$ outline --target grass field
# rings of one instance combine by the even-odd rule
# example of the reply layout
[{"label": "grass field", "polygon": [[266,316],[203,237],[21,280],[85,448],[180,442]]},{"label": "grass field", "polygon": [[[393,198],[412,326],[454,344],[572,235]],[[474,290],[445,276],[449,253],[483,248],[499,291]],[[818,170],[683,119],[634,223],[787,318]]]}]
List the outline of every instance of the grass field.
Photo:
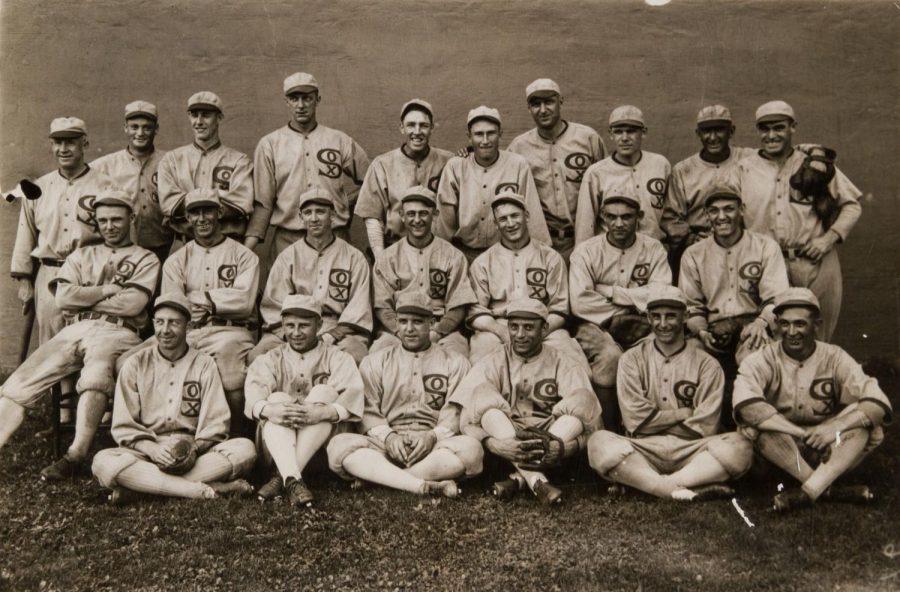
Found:
[{"label": "grass field", "polygon": [[[757,590],[900,590],[900,539],[900,446],[897,430],[889,427],[886,442],[846,481],[870,483],[879,495],[876,504],[864,507],[825,503],[781,518],[770,510],[771,497],[782,478],[773,473],[739,483],[738,503],[755,526],[749,527],[728,500],[693,506],[657,501],[633,492],[618,500],[605,497],[605,486],[590,475],[573,473],[562,482],[566,497],[563,507],[544,508],[529,494],[504,504],[488,497],[489,477],[463,484],[464,496],[457,500],[431,500],[376,488],[353,491],[338,479],[320,472],[308,478],[319,499],[313,510],[296,510],[282,504],[262,506],[253,501],[217,500],[206,502],[156,499],[121,508],[106,506],[99,486],[86,478],[56,487],[40,484],[37,472],[51,460],[48,444],[32,435],[46,425],[45,412],[31,415],[9,447],[0,453],[0,590],[506,590],[746,591]],[[896,381],[884,384],[895,400]]]}]

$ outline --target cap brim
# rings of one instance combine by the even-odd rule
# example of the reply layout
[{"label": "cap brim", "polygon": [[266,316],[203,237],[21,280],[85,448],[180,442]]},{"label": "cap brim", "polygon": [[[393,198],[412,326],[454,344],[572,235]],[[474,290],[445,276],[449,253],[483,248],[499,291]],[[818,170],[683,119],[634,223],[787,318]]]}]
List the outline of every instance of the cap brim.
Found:
[{"label": "cap brim", "polygon": [[402,205],[408,202],[418,202],[426,204],[434,208],[437,204],[435,200],[429,197],[424,196],[420,195],[408,195],[410,196],[405,196],[400,200]]},{"label": "cap brim", "polygon": [[757,123],[769,122],[780,121],[793,121],[793,117],[787,114],[769,114],[761,117],[756,120]]},{"label": "cap brim", "polygon": [[482,120],[489,121],[498,125],[499,126],[503,126],[500,120],[494,117],[485,115],[480,115],[473,118],[467,122],[467,127],[471,127],[474,123]]},{"label": "cap brim", "polygon": [[423,316],[432,317],[434,314],[432,310],[423,308],[416,306],[408,305],[410,306],[403,306],[396,309],[396,313],[414,314],[419,316]]},{"label": "cap brim", "polygon": [[537,313],[526,311],[513,311],[506,314],[507,319],[514,318],[539,319],[546,321],[547,318]]},{"label": "cap brim", "polygon": [[558,96],[561,94],[557,91],[552,89],[539,89],[535,90],[528,94],[526,98],[529,99],[536,96],[541,97],[547,97]]},{"label": "cap brim", "polygon": [[295,92],[302,92],[306,93],[314,90],[317,91],[320,89],[317,86],[304,84],[305,85],[297,85],[290,88],[284,92],[285,96],[289,96],[291,94]]},{"label": "cap brim", "polygon": [[306,309],[300,308],[289,308],[281,311],[281,316],[286,316],[288,315],[306,318],[319,318],[322,316],[314,311]]},{"label": "cap brim", "polygon": [[725,200],[740,203],[742,203],[742,199],[740,196],[733,194],[713,194],[704,199],[704,207],[707,207],[711,204],[717,201],[721,201]]},{"label": "cap brim", "polygon": [[503,197],[494,199],[491,203],[491,208],[493,209],[501,205],[506,204],[510,204],[515,206],[523,210],[527,209],[525,204],[522,202],[513,198]]},{"label": "cap brim", "polygon": [[705,120],[697,123],[697,127],[700,129],[712,128],[717,127],[729,127],[734,124],[731,120],[723,119],[711,119],[709,120]]},{"label": "cap brim", "polygon": [[779,304],[773,308],[773,312],[777,314],[788,308],[806,308],[820,312],[820,308],[813,303],[802,300],[789,300]]},{"label": "cap brim", "polygon": [[612,197],[604,198],[602,201],[601,207],[609,203],[621,203],[632,207],[639,210],[642,208],[640,202],[632,198],[621,196],[610,196]]},{"label": "cap brim", "polygon": [[93,202],[93,208],[95,209],[101,206],[106,206],[125,207],[132,211],[133,208],[131,204],[123,200],[115,199],[98,199]]},{"label": "cap brim", "polygon": [[179,303],[174,302],[170,301],[163,301],[154,305],[153,310],[155,314],[160,308],[170,308],[176,310],[182,314],[188,319],[192,318],[191,311]]},{"label": "cap brim", "polygon": [[641,121],[636,120],[624,119],[626,120],[621,120],[610,123],[609,126],[610,128],[619,127],[629,126],[634,127],[641,128],[645,127],[645,123]]},{"label": "cap brim", "polygon": [[210,110],[215,111],[221,113],[221,109],[216,105],[209,103],[194,103],[189,106],[187,110],[189,112],[195,110]]},{"label": "cap brim", "polygon": [[408,104],[404,106],[401,112],[401,121],[410,111],[414,110],[425,111],[433,120],[434,115],[431,109],[430,109],[425,105],[417,102],[413,102]]},{"label": "cap brim", "polygon": [[63,130],[50,133],[48,137],[52,139],[71,138],[81,137],[86,135],[84,131]]},{"label": "cap brim", "polygon": [[185,206],[185,211],[188,211],[202,207],[221,207],[221,204],[211,200],[199,200]]},{"label": "cap brim", "polygon": [[671,299],[660,299],[647,303],[647,309],[656,308],[666,306],[675,308],[686,309],[687,307],[686,303],[677,300]]},{"label": "cap brim", "polygon": [[158,120],[158,116],[154,114],[144,111],[135,111],[128,113],[125,117],[126,121],[134,118],[141,117],[145,117],[156,121]]},{"label": "cap brim", "polygon": [[330,201],[326,199],[320,198],[312,198],[304,201],[300,203],[298,209],[301,210],[310,205],[315,204],[322,205],[334,209],[334,204]]}]

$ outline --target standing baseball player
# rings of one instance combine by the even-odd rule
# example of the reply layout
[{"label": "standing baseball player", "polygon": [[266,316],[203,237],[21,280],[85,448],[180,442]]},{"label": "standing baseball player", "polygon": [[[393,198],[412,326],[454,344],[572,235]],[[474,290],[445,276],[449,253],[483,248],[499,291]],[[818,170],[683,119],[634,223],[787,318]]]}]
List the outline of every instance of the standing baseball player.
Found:
[{"label": "standing baseball player", "polygon": [[224,494],[251,495],[252,486],[240,477],[252,467],[257,455],[253,442],[245,438],[228,439],[230,414],[215,361],[209,356],[189,346],[186,337],[194,306],[182,293],[161,294],[155,301],[153,323],[158,345],[143,350],[128,359],[122,368],[116,384],[111,433],[119,447],[99,451],[94,458],[91,469],[102,486],[111,489],[110,502],[115,505],[125,503],[131,491],[157,495],[198,499],[212,499]]},{"label": "standing baseball player", "polygon": [[782,339],[745,358],[741,365],[734,389],[735,416],[745,433],[755,440],[756,451],[800,482],[801,488],[785,490],[774,497],[775,511],[785,511],[808,505],[819,498],[830,501],[870,502],[874,497],[867,486],[831,486],[839,477],[854,467],[884,440],[882,424],[892,419],[891,403],[874,379],[866,375],[859,364],[840,348],[816,339],[817,326],[823,323],[818,299],[808,288],[790,288],[777,297],[774,310]]},{"label": "standing baseball player", "polygon": [[355,478],[418,494],[442,494],[448,498],[460,495],[455,479],[474,477],[482,471],[483,451],[479,441],[469,436],[459,434],[460,405],[448,401],[471,367],[465,358],[431,343],[430,335],[434,322],[432,299],[423,292],[407,291],[397,296],[396,313],[400,343],[367,356],[359,367],[365,389],[365,410],[362,418],[360,434],[339,434],[332,439],[327,448],[330,468],[344,478]]},{"label": "standing baseball player", "polygon": [[528,109],[537,127],[517,137],[509,145],[507,150],[524,156],[530,165],[554,248],[562,255],[567,263],[575,242],[575,223],[579,189],[585,172],[589,166],[603,159],[606,155],[606,149],[598,133],[591,127],[562,119],[561,109],[563,100],[559,85],[551,79],[537,79],[526,87],[526,98]]},{"label": "standing baseball player", "polygon": [[620,431],[616,386],[617,365],[622,352],[650,333],[650,327],[645,315],[647,294],[652,285],[671,285],[671,273],[667,263],[665,249],[659,241],[636,231],[644,213],[638,200],[633,194],[620,195],[614,192],[603,196],[601,215],[606,231],[577,245],[570,258],[569,289],[572,312],[578,320],[576,339],[589,361],[592,380],[603,408],[603,421],[607,430]]},{"label": "standing baseball player", "polygon": [[448,151],[431,147],[429,141],[434,128],[433,108],[430,103],[421,99],[413,99],[402,105],[400,131],[406,140],[400,147],[375,158],[365,176],[354,214],[364,219],[370,247],[376,259],[388,247],[407,234],[402,220],[400,200],[410,187],[425,186],[432,192],[436,192],[444,166],[452,155]]},{"label": "standing baseball player", "polygon": [[676,282],[678,277],[678,267],[682,254],[687,247],[711,235],[710,225],[705,210],[705,199],[714,188],[736,188],[737,166],[741,159],[754,153],[752,148],[734,147],[729,144],[736,130],[728,107],[720,105],[709,105],[699,110],[695,132],[702,145],[700,152],[673,165],[660,225],[665,234],[669,253],[669,260]]},{"label": "standing baseball player", "polygon": [[627,436],[622,436],[606,430],[595,433],[588,442],[588,455],[592,468],[605,479],[633,487],[655,496],[683,501],[697,501],[734,495],[734,490],[722,483],[739,477],[750,468],[753,452],[752,442],[737,432],[719,434],[719,421],[723,395],[724,378],[722,370],[713,358],[698,348],[687,346],[685,331],[687,302],[680,290],[674,286],[660,285],[651,288],[647,303],[647,314],[653,330],[653,338],[644,341],[624,354],[618,366],[618,394]]},{"label": "standing baseball player", "polygon": [[160,263],[152,253],[131,243],[130,232],[133,216],[132,196],[124,191],[104,190],[92,203],[91,212],[104,243],[81,247],[69,254],[49,288],[55,295],[57,305],[65,316],[68,325],[36,350],[0,387],[0,449],[23,422],[26,408],[34,408],[51,386],[63,378],[80,371],[76,389],[79,395],[74,441],[64,456],[40,472],[44,481],[62,480],[73,477],[86,457],[98,425],[107,408],[108,398],[113,394],[116,359],[124,352],[140,343],[139,331],[147,321],[146,305],[158,282]]},{"label": "standing baseball player", "polygon": [[575,225],[575,240],[576,244],[596,235],[603,228],[599,213],[604,195],[625,190],[638,197],[644,215],[640,223],[639,231],[659,240],[664,236],[660,226],[660,219],[666,195],[671,166],[667,159],[662,155],[642,150],[642,143],[647,131],[642,111],[635,106],[625,105],[614,109],[609,116],[609,133],[615,149],[610,156],[590,166],[585,173],[579,193]]},{"label": "standing baseball player", "polygon": [[279,254],[271,268],[260,306],[264,332],[260,342],[251,354],[251,361],[284,342],[281,309],[287,296],[293,294],[305,294],[313,297],[321,308],[321,338],[324,343],[335,346],[351,355],[357,364],[367,355],[369,338],[373,327],[371,304],[369,266],[362,252],[334,234],[332,219],[335,214],[334,196],[324,188],[315,187],[302,195],[299,200],[300,216],[306,229],[304,236]]},{"label": "standing baseball player", "polygon": [[758,153],[742,160],[738,169],[739,191],[746,205],[745,219],[749,229],[772,236],[780,245],[785,258],[791,286],[809,287],[820,301],[822,314],[821,339],[829,342],[837,324],[842,298],[842,279],[839,259],[835,246],[846,239],[862,212],[858,199],[861,193],[844,174],[830,163],[828,169],[833,175],[822,195],[816,196],[794,188],[792,179],[806,167],[808,155],[792,146],[792,139],[798,124],[793,108],[783,101],[770,101],[756,110],[756,121],[762,147]]},{"label": "standing baseball player", "polygon": [[270,224],[275,227],[268,254],[267,266],[271,264],[279,253],[302,238],[305,232],[304,222],[299,215],[299,197],[315,187],[323,188],[332,198],[335,210],[332,223],[337,235],[348,242],[351,217],[363,179],[369,166],[369,159],[359,144],[344,132],[318,124],[316,114],[317,108],[322,99],[318,82],[311,74],[299,72],[285,78],[283,85],[285,99],[291,118],[287,125],[263,137],[258,144],[254,155],[255,179],[255,206],[244,245],[252,248],[264,240]]},{"label": "standing baseball player", "polygon": [[545,504],[561,502],[563,492],[549,483],[544,471],[557,466],[583,448],[590,434],[600,427],[601,406],[592,390],[587,372],[569,356],[544,343],[550,313],[545,305],[533,298],[516,298],[505,309],[511,339],[509,344],[478,361],[450,398],[450,402],[463,406],[461,422],[463,433],[481,441],[486,451],[512,463],[516,471],[508,479],[495,484],[494,494],[503,499],[526,486]]},{"label": "standing baseball player", "polygon": [[545,341],[588,371],[588,362],[578,345],[564,327],[569,314],[567,271],[562,256],[548,245],[531,240],[528,223],[529,213],[523,196],[508,190],[494,197],[491,204],[494,222],[499,230],[500,241],[489,248],[474,261],[470,270],[470,278],[476,301],[469,309],[468,323],[475,332],[470,339],[470,360],[474,364],[495,350],[510,344],[512,336],[506,323],[507,309],[512,300],[521,297],[532,298],[544,304],[549,310],[544,337]]},{"label": "standing baseball player", "polygon": [[460,332],[467,306],[476,302],[469,279],[467,262],[463,254],[446,241],[432,234],[432,222],[437,212],[435,194],[426,187],[416,186],[407,190],[400,200],[401,214],[406,235],[376,258],[372,276],[374,299],[374,313],[381,326],[380,334],[371,347],[370,352],[401,343],[395,308],[397,299],[403,290],[424,291],[431,300],[435,323],[431,330],[430,341],[464,356],[469,357],[468,341]]},{"label": "standing baseball player", "polygon": [[309,505],[315,497],[302,480],[302,472],[311,458],[338,429],[346,430],[347,422],[359,422],[364,412],[364,386],[356,365],[349,355],[320,338],[322,305],[311,295],[292,294],[285,297],[281,312],[285,343],[257,358],[250,366],[246,384],[246,416],[261,422],[262,438],[279,472],[259,490],[259,496],[263,501],[286,495],[291,505]]},{"label": "standing baseball player", "polygon": [[11,275],[18,283],[18,297],[25,307],[35,306],[40,346],[44,344],[64,326],[64,318],[49,288],[50,283],[57,277],[66,257],[79,246],[100,241],[95,222],[92,204],[97,195],[111,185],[111,181],[84,162],[84,151],[88,147],[87,128],[83,120],[73,117],[54,118],[50,126],[50,147],[59,168],[35,181],[43,194],[38,200],[22,200],[16,239],[11,258]]},{"label": "standing baseball player", "polygon": [[253,210],[253,165],[245,154],[223,145],[219,136],[219,127],[224,118],[223,102],[215,93],[203,90],[191,96],[188,101],[188,114],[194,137],[193,142],[169,152],[163,157],[158,169],[159,201],[166,222],[178,235],[175,249],[192,238],[193,227],[185,216],[185,195],[195,189],[212,189],[218,194],[223,212],[220,223],[223,234],[242,241],[247,227],[247,220]]},{"label": "standing baseball player", "polygon": [[499,142],[502,135],[500,114],[498,110],[484,106],[480,106],[469,111],[467,118],[467,134],[474,151],[466,157],[455,156],[448,161],[441,178],[437,193],[439,214],[435,222],[435,234],[451,243],[462,251],[471,265],[476,257],[498,241],[500,237],[491,215],[491,202],[496,195],[505,190],[522,195],[527,205],[529,233],[535,240],[550,245],[551,241],[532,174],[527,161],[521,156],[499,148]]},{"label": "standing baseball player", "polygon": [[125,149],[104,156],[92,162],[91,166],[111,179],[116,186],[132,194],[135,207],[134,231],[136,244],[153,252],[163,262],[167,256],[174,238],[173,230],[164,223],[158,192],[158,166],[166,153],[155,148],[155,138],[159,128],[157,109],[155,105],[146,101],[139,100],[126,104],[124,130],[129,142]]}]

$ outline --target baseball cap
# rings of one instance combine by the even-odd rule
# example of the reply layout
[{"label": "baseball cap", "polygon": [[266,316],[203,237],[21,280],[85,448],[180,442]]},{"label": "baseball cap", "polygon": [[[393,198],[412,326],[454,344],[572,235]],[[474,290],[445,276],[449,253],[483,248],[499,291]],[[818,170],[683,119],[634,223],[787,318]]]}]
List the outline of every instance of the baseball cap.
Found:
[{"label": "baseball cap", "polygon": [[469,127],[476,121],[480,119],[484,119],[495,122],[498,126],[502,125],[501,117],[499,111],[496,109],[481,105],[469,111],[467,118],[467,127]]},{"label": "baseball cap", "polygon": [[729,110],[724,106],[716,104],[703,107],[698,113],[697,118],[697,124],[698,128],[713,127],[732,123],[732,117]]},{"label": "baseball cap", "polygon": [[284,96],[286,96],[296,91],[308,92],[312,90],[319,90],[319,85],[315,77],[310,74],[302,72],[298,72],[289,76],[284,80],[283,85]]},{"label": "baseball cap", "polygon": [[510,301],[506,308],[506,318],[538,318],[547,321],[549,316],[549,312],[546,306],[538,300],[527,297],[516,297]]},{"label": "baseball cap", "polygon": [[95,209],[99,206],[103,205],[112,206],[123,206],[128,208],[133,211],[133,202],[132,195],[124,190],[116,189],[107,189],[100,194],[93,202],[93,206]]},{"label": "baseball cap", "polygon": [[433,316],[433,311],[430,299],[427,295],[418,290],[400,292],[396,295],[395,310],[398,313],[406,313],[429,317]]},{"label": "baseball cap", "polygon": [[561,91],[559,85],[553,80],[545,78],[535,80],[526,87],[526,99],[529,99],[533,95],[539,93],[543,96],[550,96],[554,94],[561,95]]},{"label": "baseball cap", "polygon": [[224,113],[223,104],[221,99],[216,94],[209,91],[201,91],[189,97],[187,110],[190,111],[196,109],[209,109]]},{"label": "baseball cap", "polygon": [[49,138],[70,138],[83,136],[87,134],[87,130],[85,122],[81,119],[76,117],[63,117],[53,119],[50,126]]},{"label": "baseball cap", "polygon": [[161,308],[166,307],[172,308],[182,313],[187,319],[191,319],[191,305],[187,297],[183,293],[175,291],[171,291],[162,294],[156,298],[153,308],[154,313]]},{"label": "baseball cap", "polygon": [[722,200],[731,200],[739,203],[743,202],[741,196],[733,190],[726,188],[714,188],[710,194],[704,199],[704,206],[707,207],[715,201]]},{"label": "baseball cap", "polygon": [[327,191],[320,187],[313,187],[313,188],[303,193],[299,199],[298,210],[302,210],[308,203],[316,203],[330,207],[334,210],[334,197]]},{"label": "baseball cap", "polygon": [[321,304],[316,301],[312,296],[303,294],[293,294],[285,297],[281,309],[281,315],[291,315],[303,317],[321,317]]},{"label": "baseball cap", "polygon": [[756,110],[755,117],[757,123],[768,121],[777,121],[789,118],[793,121],[796,121],[794,110],[789,104],[781,100],[773,100],[762,105]]},{"label": "baseball cap", "polygon": [[206,206],[221,207],[221,202],[217,192],[210,188],[196,188],[187,193],[184,199],[184,208],[186,212],[197,207]]},{"label": "baseball cap", "polygon": [[400,115],[401,121],[410,110],[419,109],[426,111],[430,118],[434,119],[434,112],[431,104],[423,99],[415,98],[408,101],[402,106]]},{"label": "baseball cap", "polygon": [[609,127],[620,125],[631,125],[641,127],[645,127],[644,117],[642,111],[634,105],[624,105],[615,108],[610,114],[609,119]]},{"label": "baseball cap", "polygon": [[125,120],[136,117],[143,116],[158,121],[158,114],[157,107],[153,104],[149,102],[141,100],[130,102],[125,108]]},{"label": "baseball cap", "polygon": [[607,195],[602,198],[601,207],[609,203],[622,203],[639,210],[641,209],[641,204],[639,198],[631,193],[631,192],[619,189],[612,191]]},{"label": "baseball cap", "polygon": [[652,284],[648,291],[647,310],[657,307],[666,306],[687,309],[687,302],[685,296],[679,288],[671,285],[661,284]]},{"label": "baseball cap", "polygon": [[777,315],[786,308],[795,307],[801,307],[814,309],[818,312],[821,310],[819,301],[812,291],[807,288],[799,287],[791,287],[777,295],[774,300],[774,311]]},{"label": "baseball cap", "polygon": [[417,185],[406,190],[400,201],[404,204],[412,201],[425,203],[429,205],[433,208],[437,205],[435,193],[426,187],[421,185]]},{"label": "baseball cap", "polygon": [[517,206],[523,210],[527,210],[525,199],[523,196],[510,189],[506,189],[492,197],[491,206],[492,209],[504,203],[508,203]]}]

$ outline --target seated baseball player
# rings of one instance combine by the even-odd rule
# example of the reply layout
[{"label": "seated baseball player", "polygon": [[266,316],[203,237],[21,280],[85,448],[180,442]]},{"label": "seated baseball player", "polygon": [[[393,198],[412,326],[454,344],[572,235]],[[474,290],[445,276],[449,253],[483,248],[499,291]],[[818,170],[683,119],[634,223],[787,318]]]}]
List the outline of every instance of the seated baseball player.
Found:
[{"label": "seated baseball player", "polygon": [[532,240],[528,225],[529,215],[522,195],[505,190],[493,198],[491,203],[494,222],[499,230],[500,242],[490,247],[475,260],[470,269],[470,278],[476,301],[470,308],[468,322],[475,332],[470,341],[470,360],[474,364],[492,352],[510,344],[512,337],[506,322],[507,305],[515,298],[525,296],[543,303],[549,310],[544,340],[587,371],[589,367],[583,352],[564,327],[569,311],[567,272],[563,257],[547,244]]},{"label": "seated baseball player", "polygon": [[623,352],[651,333],[645,314],[647,292],[652,285],[671,285],[671,275],[664,248],[660,242],[637,230],[644,213],[638,200],[629,192],[620,189],[604,197],[600,213],[607,231],[577,245],[570,257],[569,288],[572,313],[577,319],[576,339],[586,355],[590,365],[591,378],[603,409],[605,429],[621,432],[616,389],[617,363]]},{"label": "seated baseball player", "polygon": [[264,332],[259,343],[250,354],[251,361],[285,342],[281,318],[282,305],[288,295],[303,294],[312,296],[321,306],[321,338],[324,343],[335,346],[351,355],[357,365],[368,352],[368,342],[373,326],[370,298],[369,266],[361,252],[333,232],[332,223],[335,208],[333,195],[320,187],[315,187],[302,195],[299,200],[300,217],[306,229],[305,236],[280,252],[271,268],[260,306]]},{"label": "seated baseball player", "polygon": [[285,297],[281,309],[282,327],[286,342],[257,358],[249,368],[246,384],[246,415],[261,423],[261,437],[279,472],[259,490],[258,495],[263,501],[281,497],[285,494],[292,505],[310,505],[315,497],[302,480],[302,473],[311,458],[338,429],[346,430],[346,422],[359,422],[364,410],[363,381],[352,357],[321,337],[322,305],[313,296],[294,294]]},{"label": "seated baseball player", "polygon": [[647,303],[647,313],[654,335],[623,354],[619,363],[617,385],[620,406],[627,436],[604,430],[593,434],[588,443],[588,455],[591,466],[602,477],[616,483],[630,486],[655,496],[682,501],[698,501],[732,495],[735,491],[724,482],[737,478],[749,469],[752,461],[752,442],[737,432],[719,434],[719,425],[724,383],[723,373],[716,360],[699,348],[687,346],[685,331],[687,301],[677,287],[660,285],[651,288]]},{"label": "seated baseball player", "polygon": [[562,491],[550,484],[543,471],[557,466],[583,448],[590,434],[600,427],[601,406],[592,390],[587,371],[570,357],[545,342],[544,337],[549,329],[550,311],[540,301],[530,298],[517,298],[505,307],[511,343],[486,356],[476,364],[450,398],[450,402],[462,405],[461,424],[463,433],[480,440],[486,451],[512,463],[516,471],[507,479],[494,484],[494,494],[501,499],[509,497],[526,486],[545,504],[561,503]]},{"label": "seated baseball player", "polygon": [[468,274],[468,264],[463,254],[449,243],[432,233],[432,223],[436,210],[435,194],[423,186],[416,186],[406,191],[401,200],[401,215],[406,232],[404,237],[384,251],[376,259],[373,270],[374,312],[381,326],[380,333],[370,350],[370,352],[400,344],[399,331],[395,310],[396,294],[407,288],[426,292],[431,299],[435,320],[431,330],[431,341],[467,357],[469,353],[468,341],[458,330],[465,318],[466,306],[476,302]]},{"label": "seated baseball player", "polygon": [[440,494],[454,498],[460,493],[455,480],[475,476],[481,472],[483,451],[478,439],[459,434],[460,406],[448,400],[470,369],[467,358],[431,343],[430,334],[435,323],[432,301],[424,292],[410,291],[398,295],[396,309],[399,343],[371,354],[362,361],[360,371],[365,389],[365,409],[361,423],[361,434],[339,434],[332,439],[327,448],[330,468],[344,478],[355,478],[417,494]]},{"label": "seated baseball player", "polygon": [[892,419],[892,405],[875,379],[866,375],[859,364],[839,347],[817,340],[816,335],[823,321],[819,301],[808,288],[790,288],[776,297],[774,311],[781,341],[771,343],[746,358],[740,367],[733,394],[735,416],[745,433],[754,439],[757,452],[801,483],[800,489],[789,489],[774,496],[775,511],[786,511],[808,505],[819,499],[830,501],[870,502],[874,497],[868,486],[831,485],[846,472],[856,466],[884,440],[882,424]]},{"label": "seated baseball player", "polygon": [[36,350],[0,387],[0,449],[22,423],[26,409],[35,407],[51,386],[65,377],[81,371],[76,387],[79,398],[76,413],[75,439],[64,456],[40,472],[44,481],[55,481],[73,477],[86,457],[98,425],[107,408],[108,398],[113,395],[116,360],[123,352],[140,344],[139,330],[147,323],[146,305],[157,285],[160,263],[154,254],[131,243],[130,230],[133,218],[132,199],[128,192],[109,190],[100,194],[94,203],[97,226],[104,243],[79,248],[69,255],[50,287],[55,293],[56,304],[65,314],[67,326]]},{"label": "seated baseball player", "polygon": [[101,485],[112,490],[108,501],[116,505],[129,501],[131,492],[198,499],[211,499],[223,494],[252,495],[252,487],[240,477],[253,466],[257,455],[253,442],[246,438],[228,439],[230,413],[215,360],[187,344],[188,326],[193,316],[192,303],[180,292],[162,293],[155,301],[153,325],[157,340],[155,346],[142,349],[127,360],[120,371],[116,385],[111,433],[119,447],[102,450],[95,455],[91,469]]}]

